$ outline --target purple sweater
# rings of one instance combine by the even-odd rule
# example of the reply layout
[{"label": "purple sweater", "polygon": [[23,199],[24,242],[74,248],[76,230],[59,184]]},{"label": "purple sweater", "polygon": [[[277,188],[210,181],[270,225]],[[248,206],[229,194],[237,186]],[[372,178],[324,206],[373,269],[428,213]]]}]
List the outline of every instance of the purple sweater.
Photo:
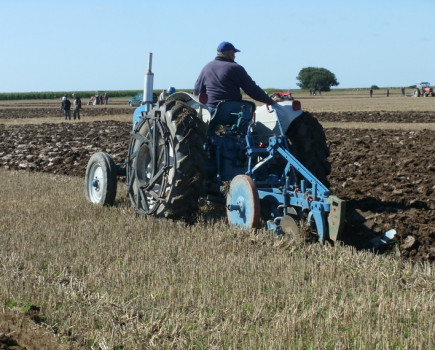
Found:
[{"label": "purple sweater", "polygon": [[207,93],[208,97],[208,104],[214,107],[222,100],[242,100],[241,89],[249,96],[255,100],[272,105],[274,102],[252,79],[243,67],[230,59],[221,57],[217,57],[205,66],[202,70],[195,84],[195,94],[203,93]]}]

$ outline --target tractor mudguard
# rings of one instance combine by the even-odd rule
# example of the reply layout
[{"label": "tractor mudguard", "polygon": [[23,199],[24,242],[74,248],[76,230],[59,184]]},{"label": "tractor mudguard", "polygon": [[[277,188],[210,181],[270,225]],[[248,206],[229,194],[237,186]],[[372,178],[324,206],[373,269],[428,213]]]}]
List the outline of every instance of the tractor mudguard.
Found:
[{"label": "tractor mudguard", "polygon": [[133,129],[134,129],[136,124],[140,121],[141,121],[143,117],[142,112],[145,112],[146,108],[146,106],[144,105],[140,105],[142,106],[137,107],[134,112],[133,117]]},{"label": "tractor mudguard", "polygon": [[255,112],[256,116],[256,124],[253,130],[259,134],[263,134],[284,135],[292,122],[304,112],[301,109],[297,110],[293,110],[293,101],[282,101],[284,102],[279,102],[272,106],[264,105],[257,107]]},{"label": "tractor mudguard", "polygon": [[176,100],[181,101],[182,101],[197,111],[197,114],[199,118],[203,121],[207,123],[209,122],[211,118],[211,114],[210,113],[207,105],[200,102],[199,100],[199,96],[194,95],[189,93],[181,92],[176,92],[168,97],[166,101]]},{"label": "tractor mudguard", "polygon": [[[200,103],[197,96],[183,92],[177,92],[167,97],[166,101],[176,100],[185,102],[187,104],[198,112],[198,110],[203,109],[207,110],[207,105]],[[133,117],[133,130],[135,125],[143,119],[143,114],[147,112],[147,108],[146,104],[142,104],[142,105],[138,107],[134,110]],[[210,118],[207,119],[206,121]]]},{"label": "tractor mudguard", "polygon": [[[297,110],[293,110],[293,105],[294,101],[282,101],[273,106],[263,105],[257,107],[255,111],[255,117],[256,123],[252,129],[257,133],[255,134],[267,136],[285,134],[291,123],[304,112],[301,109]],[[209,122],[211,117],[209,110],[207,105],[200,102],[199,100],[199,96],[183,92],[178,92],[169,96],[167,100],[179,100],[184,102],[197,111],[199,117],[205,122]]]}]

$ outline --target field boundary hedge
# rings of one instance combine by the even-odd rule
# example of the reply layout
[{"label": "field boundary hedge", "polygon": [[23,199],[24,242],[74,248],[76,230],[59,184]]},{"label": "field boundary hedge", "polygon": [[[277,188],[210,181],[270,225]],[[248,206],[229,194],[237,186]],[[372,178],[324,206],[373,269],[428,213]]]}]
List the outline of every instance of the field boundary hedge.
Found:
[{"label": "field boundary hedge", "polygon": [[[25,100],[48,99],[59,99],[65,95],[65,94],[71,97],[72,93],[75,93],[82,98],[85,97],[89,97],[95,95],[96,91],[67,91],[53,92],[49,91],[47,92],[20,92],[0,93],[0,100]],[[136,94],[144,90],[105,90],[109,98],[118,97],[132,97]],[[163,91],[160,89],[157,90],[152,91],[158,95]],[[192,90],[186,89],[176,89],[179,91],[189,92]]]}]

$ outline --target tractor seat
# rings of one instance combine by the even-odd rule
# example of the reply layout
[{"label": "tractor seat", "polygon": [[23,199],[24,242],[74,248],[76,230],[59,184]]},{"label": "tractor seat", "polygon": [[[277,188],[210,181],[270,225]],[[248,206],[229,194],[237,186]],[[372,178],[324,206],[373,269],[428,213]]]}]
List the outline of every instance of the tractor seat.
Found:
[{"label": "tractor seat", "polygon": [[254,103],[250,101],[232,101],[223,101],[219,103],[214,114],[211,117],[210,124],[218,124],[228,126],[244,124],[249,124],[253,117],[254,113],[256,107]]}]

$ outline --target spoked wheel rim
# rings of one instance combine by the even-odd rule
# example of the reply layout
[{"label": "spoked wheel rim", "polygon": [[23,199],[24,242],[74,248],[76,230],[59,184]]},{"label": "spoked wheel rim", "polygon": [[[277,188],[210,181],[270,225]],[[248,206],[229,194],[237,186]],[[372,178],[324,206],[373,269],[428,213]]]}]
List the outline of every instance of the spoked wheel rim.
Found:
[{"label": "spoked wheel rim", "polygon": [[132,136],[129,147],[127,171],[127,178],[128,192],[131,200],[137,212],[142,215],[154,214],[161,203],[166,199],[173,184],[174,164],[174,152],[173,141],[165,125],[155,118],[146,118],[138,124]]}]

